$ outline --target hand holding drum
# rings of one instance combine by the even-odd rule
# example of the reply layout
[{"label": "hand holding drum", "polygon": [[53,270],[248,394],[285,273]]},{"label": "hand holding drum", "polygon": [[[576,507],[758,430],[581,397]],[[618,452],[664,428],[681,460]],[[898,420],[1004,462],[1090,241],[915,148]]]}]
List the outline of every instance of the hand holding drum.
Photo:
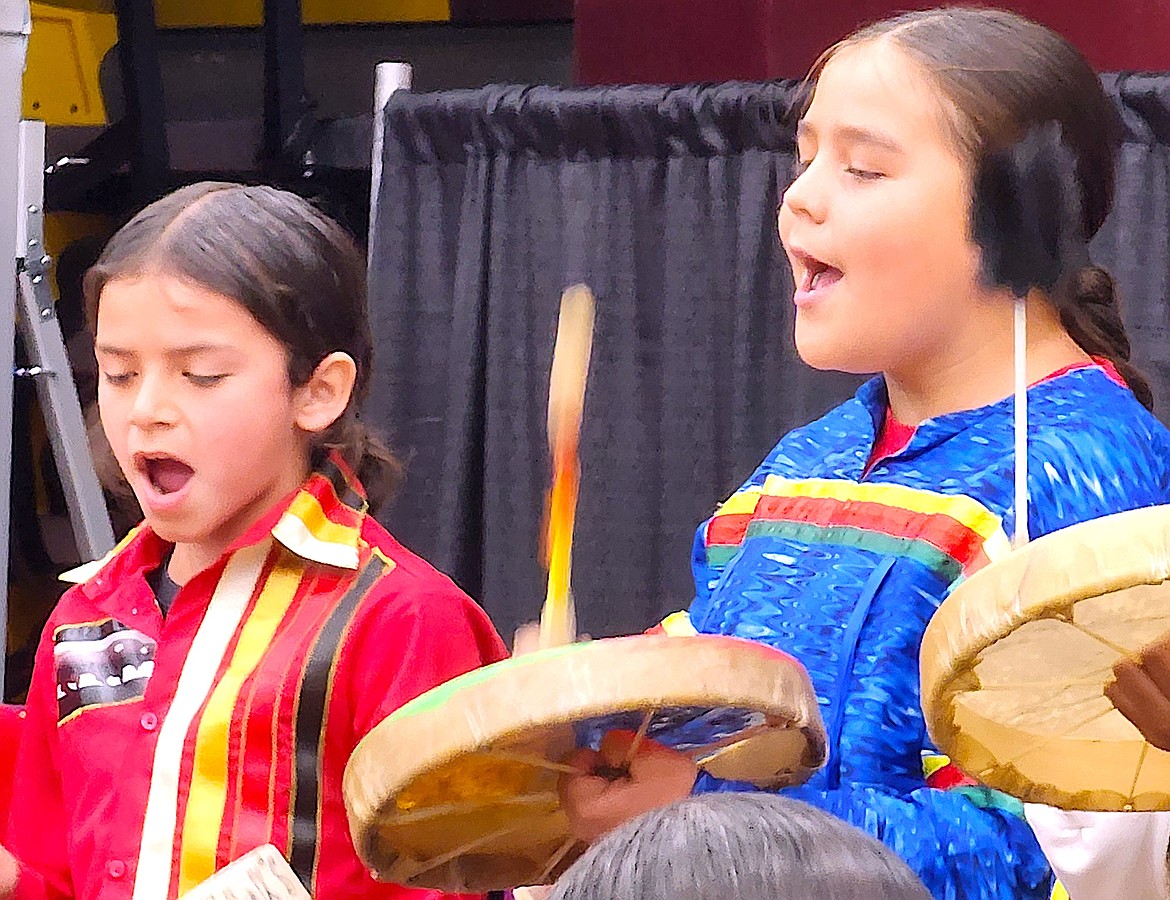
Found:
[{"label": "hand holding drum", "polygon": [[1105,694],[1114,704],[1139,730],[1143,736],[1152,746],[1164,751],[1170,751],[1170,635],[1145,648],[1136,658],[1127,657],[1115,664],[1113,670],[1114,680],[1106,685]]}]

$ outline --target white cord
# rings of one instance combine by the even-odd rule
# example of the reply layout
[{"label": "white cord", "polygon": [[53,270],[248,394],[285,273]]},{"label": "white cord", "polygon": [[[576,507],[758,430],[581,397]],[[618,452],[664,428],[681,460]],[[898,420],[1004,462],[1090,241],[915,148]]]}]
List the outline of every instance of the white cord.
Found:
[{"label": "white cord", "polygon": [[1028,543],[1027,438],[1028,415],[1027,407],[1026,299],[1022,297],[1015,300],[1014,333],[1014,364],[1015,376],[1014,409],[1015,513],[1015,525],[1014,546],[1020,547]]}]

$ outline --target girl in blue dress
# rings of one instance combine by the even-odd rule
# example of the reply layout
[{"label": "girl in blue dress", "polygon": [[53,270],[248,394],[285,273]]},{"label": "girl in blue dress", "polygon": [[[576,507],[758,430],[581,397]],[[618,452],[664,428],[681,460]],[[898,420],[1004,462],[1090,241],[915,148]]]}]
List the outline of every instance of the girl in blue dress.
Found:
[{"label": "girl in blue dress", "polygon": [[[779,232],[794,274],[795,340],[803,360],[817,368],[877,374],[848,402],[783,438],[752,476],[697,531],[693,555],[696,594],[688,618],[694,631],[762,640],[799,658],[810,671],[830,740],[829,764],[809,782],[786,793],[841,817],[884,842],[904,858],[937,898],[1047,898],[1053,884],[1049,866],[1018,805],[968,783],[932,755],[920,705],[917,656],[924,628],[942,599],[971,572],[1006,553],[1017,527],[1013,497],[1013,295],[990,284],[972,229],[973,175],[987,155],[1010,146],[1033,125],[1057,121],[1075,161],[1084,240],[1093,237],[1110,209],[1119,129],[1116,113],[1089,64],[1063,37],[1016,15],[998,10],[948,9],[911,13],[870,26],[828,50],[810,74],[811,96],[798,128],[799,172],[779,210]],[[1028,295],[1028,531],[1032,537],[1100,516],[1170,499],[1170,435],[1149,412],[1149,387],[1129,363],[1129,347],[1108,272],[1091,265],[1064,277],[1057,289]],[[698,790],[740,789],[703,776],[681,755],[653,747],[616,783],[590,773],[606,759],[584,750],[576,762],[585,771],[562,784],[565,805],[580,836],[591,839],[634,815]]]}]

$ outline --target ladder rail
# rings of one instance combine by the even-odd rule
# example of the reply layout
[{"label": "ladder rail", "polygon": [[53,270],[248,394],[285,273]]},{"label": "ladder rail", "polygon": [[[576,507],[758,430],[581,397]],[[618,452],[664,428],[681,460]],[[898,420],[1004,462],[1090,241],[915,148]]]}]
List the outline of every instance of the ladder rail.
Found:
[{"label": "ladder rail", "polygon": [[115,545],[105,499],[93,464],[83,415],[48,280],[47,268],[50,262],[43,245],[43,207],[45,127],[43,122],[23,121],[19,123],[20,178],[17,207],[25,214],[20,217],[17,241],[17,329],[30,362],[30,376],[34,379],[54,458],[66,501],[76,547],[83,561],[100,558]]}]

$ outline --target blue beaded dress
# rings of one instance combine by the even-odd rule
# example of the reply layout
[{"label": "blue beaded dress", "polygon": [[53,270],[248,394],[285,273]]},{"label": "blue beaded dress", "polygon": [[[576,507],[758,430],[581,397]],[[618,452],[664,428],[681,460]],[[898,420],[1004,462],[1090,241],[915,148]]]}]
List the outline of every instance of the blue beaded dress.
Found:
[{"label": "blue beaded dress", "polygon": [[[889,845],[907,861],[937,898],[1040,900],[1050,892],[1053,878],[1030,828],[1008,804],[980,801],[978,792],[940,790],[927,786],[921,760],[931,750],[920,705],[917,653],[925,626],[942,599],[970,572],[1007,552],[1014,525],[1012,399],[925,421],[902,452],[866,468],[888,404],[881,378],[865,383],[853,399],[783,438],[748,481],[697,530],[693,558],[697,594],[688,615],[700,633],[732,635],[766,642],[799,658],[810,672],[830,741],[829,764],[807,784],[785,792],[851,822]],[[1029,533],[1034,537],[1102,515],[1170,501],[1170,433],[1102,368],[1089,365],[1038,384],[1029,389]],[[702,776],[696,790],[751,789]]]}]

